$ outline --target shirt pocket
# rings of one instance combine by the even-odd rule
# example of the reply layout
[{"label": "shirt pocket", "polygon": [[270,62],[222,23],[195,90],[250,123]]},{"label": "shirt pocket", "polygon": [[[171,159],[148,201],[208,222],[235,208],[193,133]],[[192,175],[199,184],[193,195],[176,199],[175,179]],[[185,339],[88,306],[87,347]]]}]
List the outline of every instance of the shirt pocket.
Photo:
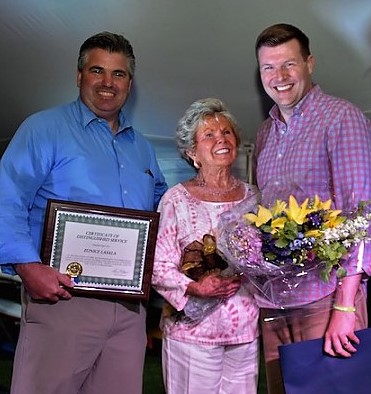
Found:
[{"label": "shirt pocket", "polygon": [[154,208],[155,190],[155,180],[154,176],[152,172],[149,168],[136,169],[136,170],[132,172],[132,176],[130,188],[133,196],[135,196],[136,201],[133,207],[138,209],[151,210],[151,212]]}]

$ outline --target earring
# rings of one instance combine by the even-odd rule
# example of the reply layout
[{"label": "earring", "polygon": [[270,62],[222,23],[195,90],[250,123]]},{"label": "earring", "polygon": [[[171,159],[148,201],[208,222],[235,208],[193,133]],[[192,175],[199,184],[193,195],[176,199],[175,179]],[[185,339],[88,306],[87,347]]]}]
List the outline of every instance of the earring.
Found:
[{"label": "earring", "polygon": [[198,164],[198,162],[194,160],[193,163],[194,166],[197,170],[200,169],[201,166],[199,162]]}]

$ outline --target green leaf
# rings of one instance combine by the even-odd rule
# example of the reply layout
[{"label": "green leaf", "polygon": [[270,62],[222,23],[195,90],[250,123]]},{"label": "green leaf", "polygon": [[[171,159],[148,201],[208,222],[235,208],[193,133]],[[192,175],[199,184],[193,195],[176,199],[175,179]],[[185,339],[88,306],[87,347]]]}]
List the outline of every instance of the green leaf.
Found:
[{"label": "green leaf", "polygon": [[340,279],[344,278],[347,274],[347,270],[343,267],[339,267],[337,270],[336,275],[338,279]]},{"label": "green leaf", "polygon": [[321,280],[325,281],[323,282],[328,282],[330,277],[330,274],[328,270],[324,269],[320,271],[320,276]]},{"label": "green leaf", "polygon": [[273,253],[272,252],[268,252],[264,254],[264,255],[267,259],[271,261],[275,260],[277,256]]},{"label": "green leaf", "polygon": [[275,242],[275,246],[279,248],[284,248],[288,246],[289,242],[289,240],[283,239],[279,238],[281,239],[276,240]]},{"label": "green leaf", "polygon": [[272,227],[270,225],[265,224],[261,226],[260,225],[261,232],[262,230],[265,234],[266,233],[270,234],[272,230]]},{"label": "green leaf", "polygon": [[283,231],[284,237],[292,241],[296,239],[298,235],[298,227],[296,223],[292,221],[290,221],[285,224]]}]

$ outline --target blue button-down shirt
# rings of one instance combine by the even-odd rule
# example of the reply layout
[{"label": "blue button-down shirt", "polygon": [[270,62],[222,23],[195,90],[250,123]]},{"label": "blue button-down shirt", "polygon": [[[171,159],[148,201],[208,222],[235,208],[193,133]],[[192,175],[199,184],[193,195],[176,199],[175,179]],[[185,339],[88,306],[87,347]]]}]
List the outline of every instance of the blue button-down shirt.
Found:
[{"label": "blue button-down shirt", "polygon": [[9,145],[0,162],[0,263],[4,272],[14,272],[10,264],[40,261],[39,255],[46,204],[48,199],[55,199],[145,210],[155,210],[162,194],[166,191],[167,185],[158,165],[154,150],[150,144],[141,134],[134,130],[121,111],[119,116],[120,126],[117,134],[113,135],[107,122],[99,118],[78,99],[72,103],[43,111],[30,116],[22,123]]}]

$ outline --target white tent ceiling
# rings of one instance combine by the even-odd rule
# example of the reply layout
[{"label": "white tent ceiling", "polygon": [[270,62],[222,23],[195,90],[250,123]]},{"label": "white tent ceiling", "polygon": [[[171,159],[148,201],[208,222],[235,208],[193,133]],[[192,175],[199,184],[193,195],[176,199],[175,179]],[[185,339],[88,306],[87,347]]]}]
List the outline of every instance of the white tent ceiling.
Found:
[{"label": "white tent ceiling", "polygon": [[366,112],[371,110],[371,4],[369,0],[312,0],[308,1],[286,0],[98,0],[0,0],[0,67],[1,105],[0,153],[24,117],[37,110],[74,99],[78,93],[75,83],[77,53],[81,44],[88,36],[103,30],[124,33],[133,44],[138,64],[134,90],[127,106],[127,114],[137,128],[145,134],[160,136],[173,136],[176,122],[190,103],[198,98],[212,96],[223,99],[237,118],[243,131],[243,139],[252,141],[270,103],[262,93],[258,82],[254,52],[254,42],[258,33],[269,24],[280,22],[292,23],[302,28],[312,40],[312,51],[317,59],[317,67],[314,77],[327,92],[341,96],[353,102]]}]

